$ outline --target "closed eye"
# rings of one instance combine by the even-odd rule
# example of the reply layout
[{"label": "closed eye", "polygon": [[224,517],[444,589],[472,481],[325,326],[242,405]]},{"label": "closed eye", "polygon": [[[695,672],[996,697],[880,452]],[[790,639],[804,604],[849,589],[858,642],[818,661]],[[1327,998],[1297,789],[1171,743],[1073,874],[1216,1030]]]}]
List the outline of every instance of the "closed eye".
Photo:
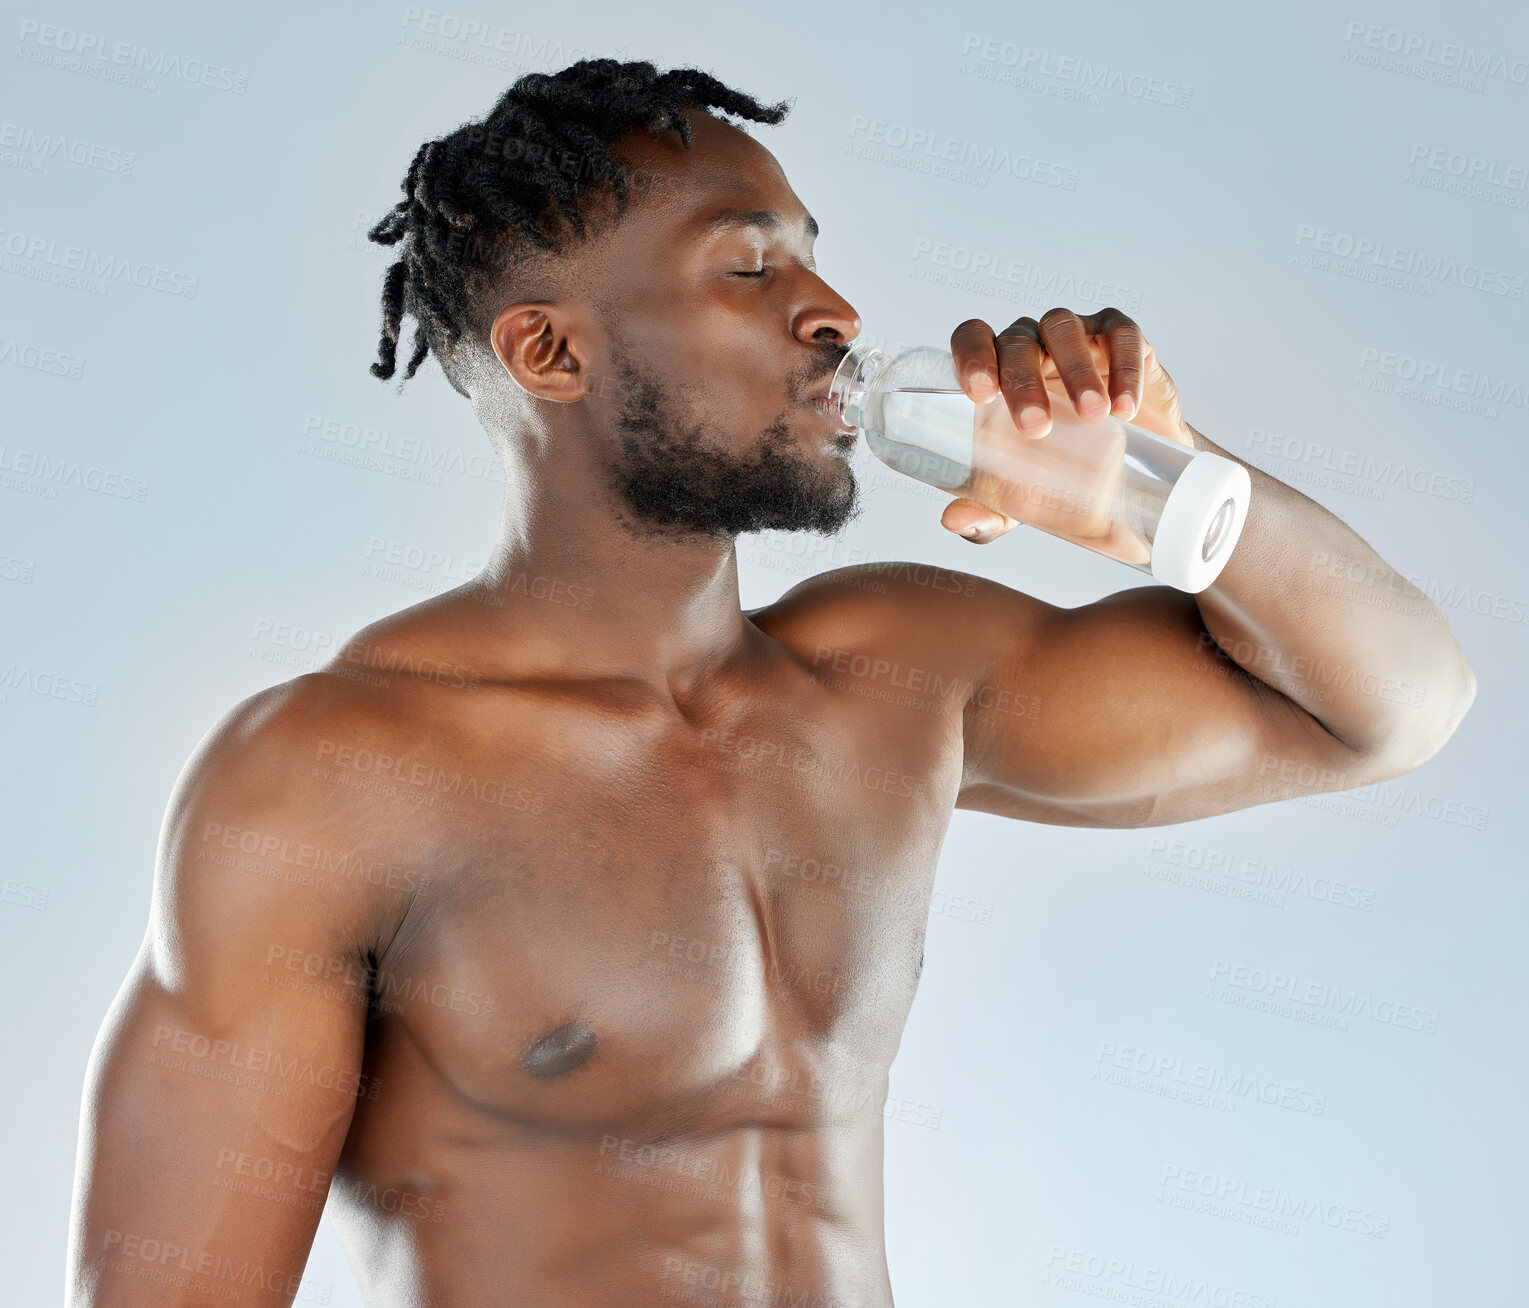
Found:
[{"label": "closed eye", "polygon": [[767,267],[761,269],[744,271],[736,270],[732,271],[729,275],[744,277],[759,277],[764,275],[771,270]]}]

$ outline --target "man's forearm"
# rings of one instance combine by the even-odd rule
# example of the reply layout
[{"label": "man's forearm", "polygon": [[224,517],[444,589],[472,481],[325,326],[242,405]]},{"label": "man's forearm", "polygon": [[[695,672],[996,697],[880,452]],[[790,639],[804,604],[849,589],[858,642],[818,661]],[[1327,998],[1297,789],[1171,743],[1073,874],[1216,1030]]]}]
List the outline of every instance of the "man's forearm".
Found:
[{"label": "man's forearm", "polygon": [[1450,735],[1474,698],[1475,676],[1439,609],[1341,520],[1294,489],[1232,455],[1191,428],[1197,446],[1240,462],[1253,480],[1249,517],[1234,553],[1215,585],[1196,596],[1206,630],[1227,656],[1309,712],[1336,737],[1360,752],[1410,767],[1432,755]]}]

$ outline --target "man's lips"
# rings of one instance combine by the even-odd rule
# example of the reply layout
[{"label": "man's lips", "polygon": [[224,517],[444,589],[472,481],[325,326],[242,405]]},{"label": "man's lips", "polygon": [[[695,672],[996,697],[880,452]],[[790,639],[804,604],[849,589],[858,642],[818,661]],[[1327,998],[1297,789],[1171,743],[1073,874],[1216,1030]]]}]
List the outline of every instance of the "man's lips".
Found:
[{"label": "man's lips", "polygon": [[814,408],[837,427],[842,432],[855,432],[856,429],[844,423],[837,404],[826,397],[821,397],[804,402]]},{"label": "man's lips", "polygon": [[834,379],[838,371],[838,363],[834,368],[827,372],[818,380],[813,383],[812,391],[815,397],[824,401],[828,399]]}]

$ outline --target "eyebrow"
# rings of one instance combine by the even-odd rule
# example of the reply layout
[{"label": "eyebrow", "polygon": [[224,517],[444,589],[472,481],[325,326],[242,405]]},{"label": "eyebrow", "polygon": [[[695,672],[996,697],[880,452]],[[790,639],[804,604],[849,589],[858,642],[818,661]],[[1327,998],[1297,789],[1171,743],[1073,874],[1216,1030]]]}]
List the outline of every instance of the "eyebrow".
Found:
[{"label": "eyebrow", "polygon": [[[770,231],[778,230],[785,224],[781,214],[771,210],[726,210],[712,218],[707,224],[708,232],[731,227],[752,227]],[[804,228],[809,237],[816,238],[820,233],[819,223],[808,213],[804,220]]]}]

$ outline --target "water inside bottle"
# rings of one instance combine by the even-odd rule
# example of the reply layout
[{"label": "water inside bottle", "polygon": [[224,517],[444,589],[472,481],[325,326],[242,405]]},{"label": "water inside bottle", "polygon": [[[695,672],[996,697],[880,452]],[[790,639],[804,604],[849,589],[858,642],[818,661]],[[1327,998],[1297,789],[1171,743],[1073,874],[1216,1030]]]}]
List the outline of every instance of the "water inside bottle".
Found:
[{"label": "water inside bottle", "polygon": [[1057,536],[1140,568],[1150,562],[1153,531],[1173,482],[1148,465],[1155,450],[1130,438],[1134,429],[1111,416],[1095,423],[1080,420],[1066,397],[1052,393],[1053,428],[1040,440],[1020,433],[1003,399],[977,406],[958,389],[911,387],[886,391],[876,430],[868,425],[866,435],[878,457],[899,470]]}]

